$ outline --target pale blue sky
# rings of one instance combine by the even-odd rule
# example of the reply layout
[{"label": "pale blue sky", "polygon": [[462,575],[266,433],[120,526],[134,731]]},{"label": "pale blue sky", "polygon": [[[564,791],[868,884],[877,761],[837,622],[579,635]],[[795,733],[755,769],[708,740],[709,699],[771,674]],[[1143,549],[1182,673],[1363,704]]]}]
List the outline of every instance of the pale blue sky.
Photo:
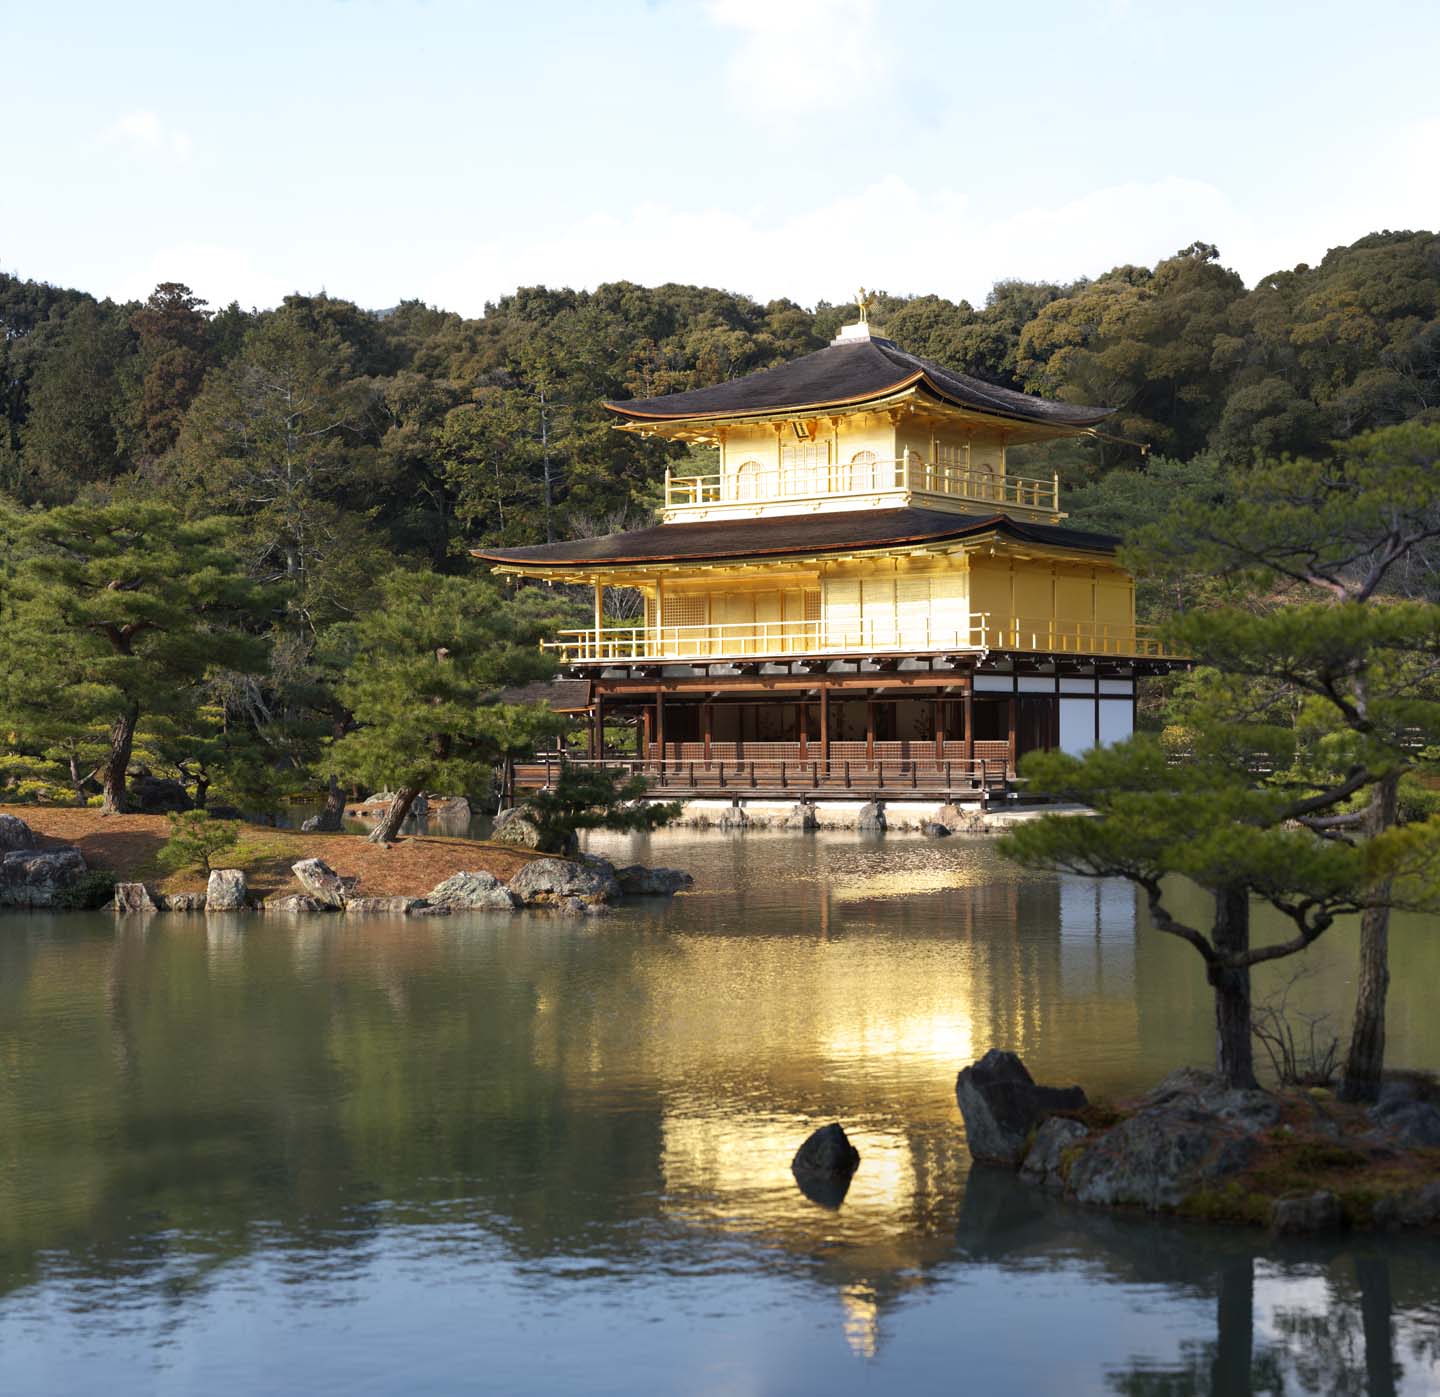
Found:
[{"label": "pale blue sky", "polygon": [[1380,227],[1440,226],[1440,3],[1215,3],[1131,0],[876,4],[861,0],[650,0],[502,5],[463,0],[275,0],[95,3],[0,0],[8,146],[0,195],[0,269],[120,297],[144,295],[158,279],[184,279],[209,300],[271,305],[287,291],[324,289],[377,308],[412,296],[472,314],[518,284],[685,280],[812,302],[848,298],[856,284],[981,299],[996,278],[1093,275],[1120,261],[1152,262],[1196,238],[1213,242],[1248,281]]}]

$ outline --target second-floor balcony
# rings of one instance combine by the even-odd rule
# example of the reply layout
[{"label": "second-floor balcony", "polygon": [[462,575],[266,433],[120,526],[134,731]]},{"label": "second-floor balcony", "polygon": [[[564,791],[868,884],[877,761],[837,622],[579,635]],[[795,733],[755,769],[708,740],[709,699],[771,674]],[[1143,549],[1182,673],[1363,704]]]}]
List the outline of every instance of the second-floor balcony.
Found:
[{"label": "second-floor balcony", "polygon": [[1179,659],[1152,627],[1045,618],[1005,618],[974,612],[965,626],[939,625],[927,617],[898,623],[892,619],[807,620],[699,625],[623,626],[564,631],[542,647],[566,664],[723,662],[739,660],[784,661],[809,656],[830,658],[1011,652],[1130,659]]},{"label": "second-floor balcony", "polygon": [[733,470],[700,475],[675,475],[667,471],[665,481],[665,517],[673,519],[743,511],[761,512],[776,505],[791,508],[834,500],[873,499],[877,504],[924,503],[971,504],[981,509],[1010,511],[1061,518],[1059,475],[1046,479],[1003,474],[989,467],[928,461],[911,452],[895,459],[879,459],[866,452],[849,461],[764,468],[750,461]]}]

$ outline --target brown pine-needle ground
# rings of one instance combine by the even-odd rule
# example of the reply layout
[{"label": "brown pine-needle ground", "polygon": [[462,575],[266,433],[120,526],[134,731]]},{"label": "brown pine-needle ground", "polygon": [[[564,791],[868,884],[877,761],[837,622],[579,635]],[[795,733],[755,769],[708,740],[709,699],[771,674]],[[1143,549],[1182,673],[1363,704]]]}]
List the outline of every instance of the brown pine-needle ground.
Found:
[{"label": "brown pine-needle ground", "polygon": [[[506,882],[523,863],[542,856],[513,846],[445,837],[404,837],[388,848],[371,844],[363,835],[303,833],[237,822],[241,840],[235,849],[215,856],[216,866],[244,868],[252,894],[262,897],[301,891],[290,867],[303,858],[320,857],[341,875],[360,878],[359,895],[421,897],[446,878],[459,871],[486,871]],[[139,881],[166,892],[199,891],[205,888],[205,876],[198,872],[167,874],[156,863],[159,850],[169,836],[169,821],[162,815],[103,816],[97,808],[0,805],[0,812],[18,816],[49,844],[77,844],[89,866],[113,872],[121,881]]]}]

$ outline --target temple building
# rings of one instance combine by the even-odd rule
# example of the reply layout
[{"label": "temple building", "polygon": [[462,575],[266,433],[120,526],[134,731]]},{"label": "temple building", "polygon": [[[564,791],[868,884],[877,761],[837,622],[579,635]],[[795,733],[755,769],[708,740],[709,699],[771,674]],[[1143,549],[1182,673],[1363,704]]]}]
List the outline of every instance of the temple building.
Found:
[{"label": "temple building", "polygon": [[[1006,456],[1016,446],[1095,433],[1110,410],[1053,402],[995,386],[905,352],[871,331],[862,314],[823,350],[738,380],[652,399],[607,403],[619,429],[714,449],[707,474],[666,474],[661,522],[652,527],[570,542],[473,551],[497,572],[593,588],[594,625],[548,641],[568,679],[585,682],[591,757],[603,757],[605,726],[628,719],[639,734],[636,753],[658,794],[740,791],[903,796],[907,790],[962,798],[1006,784],[1025,752],[1055,746],[1073,752],[1128,736],[1133,729],[1136,679],[1175,662],[1135,619],[1134,580],[1116,560],[1117,539],[1064,527],[1059,481],[1014,474]],[[644,599],[625,623],[607,618],[606,597],[617,588]]]}]

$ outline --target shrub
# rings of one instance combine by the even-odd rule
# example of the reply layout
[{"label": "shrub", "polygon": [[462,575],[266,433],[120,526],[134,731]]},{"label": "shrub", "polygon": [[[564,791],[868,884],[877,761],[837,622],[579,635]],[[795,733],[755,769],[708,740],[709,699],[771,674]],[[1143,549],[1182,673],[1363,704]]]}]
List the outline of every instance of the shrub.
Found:
[{"label": "shrub", "polygon": [[206,811],[191,811],[168,814],[171,834],[157,857],[160,865],[171,873],[194,870],[208,873],[214,866],[212,861],[216,855],[234,848],[238,842],[239,832],[233,823],[216,821]]},{"label": "shrub", "polygon": [[113,899],[116,876],[110,870],[90,869],[70,885],[57,891],[54,904],[58,908],[64,910],[95,910],[103,907]]}]

